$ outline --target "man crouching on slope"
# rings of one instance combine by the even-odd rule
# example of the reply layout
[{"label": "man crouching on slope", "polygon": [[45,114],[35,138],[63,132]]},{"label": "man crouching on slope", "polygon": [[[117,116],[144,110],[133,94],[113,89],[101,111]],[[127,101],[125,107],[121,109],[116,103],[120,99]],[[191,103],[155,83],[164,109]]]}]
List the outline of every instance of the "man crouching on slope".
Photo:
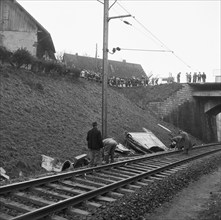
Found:
[{"label": "man crouching on slope", "polygon": [[92,129],[88,131],[87,136],[88,148],[90,151],[90,161],[89,166],[96,166],[100,164],[101,164],[101,148],[103,148],[103,145],[101,133],[97,128],[97,122],[93,122],[92,124],[93,128]]},{"label": "man crouching on slope", "polygon": [[112,138],[107,138],[103,140],[104,150],[104,159],[107,165],[109,162],[109,158],[111,159],[111,163],[115,162],[114,161],[114,154],[116,147],[119,144]]}]

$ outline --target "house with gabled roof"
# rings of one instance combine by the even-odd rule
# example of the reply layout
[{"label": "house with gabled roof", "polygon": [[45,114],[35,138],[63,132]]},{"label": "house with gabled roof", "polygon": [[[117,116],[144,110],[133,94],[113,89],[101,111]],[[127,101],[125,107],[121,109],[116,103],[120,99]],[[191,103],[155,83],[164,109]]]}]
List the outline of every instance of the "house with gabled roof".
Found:
[{"label": "house with gabled roof", "polygon": [[[126,62],[125,60],[121,62],[121,61],[108,60],[109,69],[108,72],[108,77],[114,77],[112,76],[123,78],[130,78],[135,77],[137,78],[146,77],[146,74],[140,64],[130,63]],[[102,72],[102,59],[85,56],[80,56],[77,54],[73,55],[73,54],[64,53],[63,58],[63,62],[69,67],[74,67],[82,70],[86,70],[103,73]]]},{"label": "house with gabled roof", "polygon": [[0,45],[11,51],[15,51],[19,48],[24,48],[28,50],[33,56],[40,58],[45,57],[43,58],[55,59],[55,49],[50,33],[30,14],[15,0],[0,0]]}]

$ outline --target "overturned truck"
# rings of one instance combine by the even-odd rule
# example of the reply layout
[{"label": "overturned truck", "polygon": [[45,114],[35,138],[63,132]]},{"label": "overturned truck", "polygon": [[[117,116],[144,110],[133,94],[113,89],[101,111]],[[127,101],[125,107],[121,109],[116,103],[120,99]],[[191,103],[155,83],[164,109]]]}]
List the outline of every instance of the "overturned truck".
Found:
[{"label": "overturned truck", "polygon": [[145,132],[127,132],[126,135],[125,141],[126,147],[133,149],[135,152],[143,154],[160,152],[163,151],[167,151],[168,149],[152,132],[144,128]]}]

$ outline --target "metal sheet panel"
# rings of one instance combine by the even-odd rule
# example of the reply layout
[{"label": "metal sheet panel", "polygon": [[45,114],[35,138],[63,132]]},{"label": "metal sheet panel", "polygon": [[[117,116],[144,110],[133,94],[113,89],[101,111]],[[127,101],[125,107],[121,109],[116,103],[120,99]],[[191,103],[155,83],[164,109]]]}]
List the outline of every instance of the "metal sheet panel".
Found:
[{"label": "metal sheet panel", "polygon": [[158,146],[158,147],[163,149],[165,150],[169,149],[152,133],[152,132],[148,130],[145,131],[147,132],[128,132],[135,141],[139,143],[144,147],[148,149],[152,148],[150,147]]}]

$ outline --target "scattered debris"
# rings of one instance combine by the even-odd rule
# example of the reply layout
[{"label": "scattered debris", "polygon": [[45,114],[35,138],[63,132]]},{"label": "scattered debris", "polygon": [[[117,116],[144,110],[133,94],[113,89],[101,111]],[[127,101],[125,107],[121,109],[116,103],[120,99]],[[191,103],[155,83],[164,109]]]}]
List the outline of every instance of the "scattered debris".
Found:
[{"label": "scattered debris", "polygon": [[115,151],[119,153],[126,154],[126,155],[130,154],[134,154],[132,151],[120,143],[116,146],[116,147]]},{"label": "scattered debris", "polygon": [[73,164],[73,167],[76,168],[77,168],[88,165],[89,164],[89,160],[87,154],[84,154],[77,156],[73,159],[75,160]]},{"label": "scattered debris", "polygon": [[88,165],[89,164],[89,160],[87,158],[87,154],[83,154],[78,156],[77,155],[74,159],[74,162],[67,160],[64,162],[62,163],[58,160],[60,159],[50,157],[45,155],[42,155],[42,162],[41,166],[48,171],[60,172],[73,168],[77,168]]},{"label": "scattered debris", "polygon": [[159,126],[165,130],[171,133],[171,130],[170,130],[164,126],[160,124],[157,125]]},{"label": "scattered debris", "polygon": [[64,171],[73,167],[73,163],[71,161],[67,160],[68,161],[65,161],[61,167],[61,170],[59,171]]},{"label": "scattered debris", "polygon": [[42,162],[41,166],[48,171],[50,171],[61,172],[62,166],[61,162],[57,159],[55,159],[51,157],[44,155],[42,155]]},{"label": "scattered debris", "polygon": [[6,176],[6,172],[1,166],[0,168],[0,180],[9,180],[10,178],[7,174]]}]

